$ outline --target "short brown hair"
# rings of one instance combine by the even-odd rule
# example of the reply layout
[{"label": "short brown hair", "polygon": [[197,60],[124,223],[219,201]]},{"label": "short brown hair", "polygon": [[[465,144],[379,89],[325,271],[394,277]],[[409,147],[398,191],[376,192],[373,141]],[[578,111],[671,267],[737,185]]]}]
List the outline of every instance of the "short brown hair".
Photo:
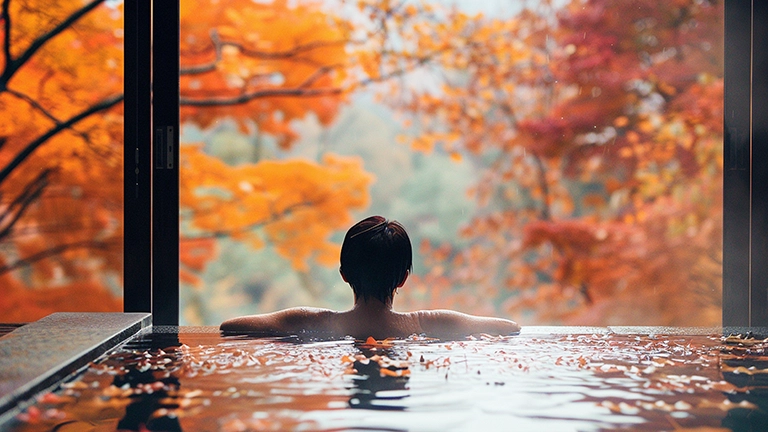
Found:
[{"label": "short brown hair", "polygon": [[352,226],[346,234],[341,250],[341,271],[353,290],[356,299],[361,297],[367,301],[370,296],[384,302],[391,301],[395,289],[404,279],[412,268],[412,246],[404,227],[396,221],[389,221],[381,216],[371,216]]}]

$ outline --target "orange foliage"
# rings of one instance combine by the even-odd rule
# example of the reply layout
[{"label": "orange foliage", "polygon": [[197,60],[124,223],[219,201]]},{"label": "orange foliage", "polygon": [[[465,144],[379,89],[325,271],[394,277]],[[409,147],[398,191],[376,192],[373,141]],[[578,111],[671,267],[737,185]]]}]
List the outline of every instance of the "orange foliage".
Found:
[{"label": "orange foliage", "polygon": [[0,227],[2,295],[1,320],[27,321],[36,319],[55,310],[120,310],[120,301],[108,289],[108,283],[119,283],[122,267],[122,135],[123,131],[122,102],[123,69],[122,60],[122,12],[120,8],[100,5],[100,1],[65,0],[54,2],[10,0],[0,16],[0,40],[5,48],[0,56],[0,154]]},{"label": "orange foliage", "polygon": [[[258,249],[267,241],[298,270],[307,270],[309,259],[325,265],[338,264],[338,246],[327,239],[332,233],[351,224],[349,209],[366,208],[369,199],[367,189],[373,177],[363,171],[361,161],[356,158],[346,158],[327,154],[321,164],[303,160],[271,161],[267,160],[233,167],[203,153],[200,147],[191,145],[182,148],[181,166],[184,171],[180,185],[180,209],[188,224],[188,238],[227,237],[244,242]],[[189,243],[183,240],[181,244],[186,247]]]},{"label": "orange foliage", "polygon": [[[446,246],[421,245],[430,270],[412,280],[403,295],[415,306],[456,307],[481,313],[535,314],[525,322],[713,324],[719,302],[722,151],[722,5],[707,1],[686,2],[575,0],[558,11],[550,1],[503,19],[438,7],[426,2],[357,1],[356,19],[342,19],[323,2],[186,0],[181,3],[181,121],[207,128],[232,118],[244,133],[271,136],[285,150],[299,137],[291,122],[312,116],[329,126],[351,93],[374,82],[392,104],[415,119],[423,133],[410,141],[413,149],[427,153],[439,149],[488,168],[472,192],[481,208],[462,233],[470,246],[461,252]],[[111,309],[106,279],[121,272],[122,226],[122,58],[121,9],[79,0],[48,2],[11,0],[1,16],[0,39],[8,42],[0,57],[0,111],[14,114],[0,116],[0,276],[5,280],[0,312],[6,320],[8,307],[32,320],[51,309],[45,295],[82,293]],[[335,265],[339,248],[328,237],[351,224],[350,212],[367,207],[370,178],[358,160],[326,154],[320,161],[262,160],[231,167],[193,145],[183,147],[180,201],[182,215],[181,278],[192,285],[216,251],[215,239],[225,236],[259,248],[267,241],[300,272],[312,262]],[[427,88],[397,78],[423,66],[438,73]],[[63,307],[98,309],[93,303],[74,302]],[[697,313],[680,315],[685,306]]]},{"label": "orange foliage", "polygon": [[[0,273],[15,270],[15,279],[29,290],[61,285],[90,292],[118,281],[122,267],[122,58],[122,10],[99,1],[26,2],[11,0],[0,18],[11,30],[3,59],[0,81],[0,111],[14,114],[0,117],[0,192],[3,200],[0,209],[0,235],[6,259]],[[321,10],[318,4],[295,5],[282,0],[269,5],[247,1],[199,1],[181,1],[181,121],[209,127],[223,118],[235,119],[243,130],[274,136],[286,148],[296,137],[289,123],[312,114],[324,125],[331,122],[351,85],[348,73],[362,65],[349,50],[351,26]],[[335,261],[336,247],[327,241],[331,233],[350,224],[349,211],[367,205],[367,186],[370,180],[358,162],[328,155],[321,163],[290,161],[282,163],[264,161],[236,170],[228,170],[220,161],[191,147],[184,150],[183,161],[190,174],[182,175],[182,213],[192,218],[183,222],[184,234],[180,252],[182,282],[199,283],[198,274],[216,254],[215,238],[224,234],[258,247],[267,240],[297,268],[304,269],[310,259],[325,264]],[[26,320],[39,319],[42,309],[29,304]],[[215,199],[204,190],[217,189],[222,195]],[[30,290],[27,300],[40,301]],[[83,302],[76,311],[91,308]],[[237,203],[227,198],[243,198]]]},{"label": "orange foliage", "polygon": [[47,287],[40,289],[30,289],[14,280],[8,275],[1,276],[3,285],[3,294],[0,298],[0,307],[3,322],[12,323],[20,323],[43,317],[55,312],[66,311],[112,312],[122,311],[122,299],[105,290],[102,284],[98,282],[80,282],[59,286]]},{"label": "orange foliage", "polygon": [[[264,135],[274,138],[281,149],[288,149],[298,136],[291,124],[296,120],[313,116],[324,126],[330,125],[349,94],[361,86],[385,80],[415,66],[415,62],[384,65],[387,40],[382,25],[364,26],[339,17],[321,1],[291,2],[282,0],[266,3],[243,0],[186,0],[181,3],[181,121],[204,128],[214,127],[223,119],[235,120],[241,132],[260,140]],[[180,201],[182,220],[182,250],[192,246],[189,240],[227,238],[243,242],[257,249],[268,243],[299,272],[306,272],[312,262],[328,266],[337,264],[339,246],[329,241],[331,234],[352,224],[350,212],[368,207],[368,188],[372,180],[358,160],[326,154],[317,162],[306,160],[261,160],[236,166],[229,166],[203,151],[202,147],[192,144],[182,150],[182,167]],[[215,249],[198,255],[188,266],[185,262],[189,254],[182,251],[182,280],[197,285],[201,257],[213,258]],[[389,19],[401,19],[409,13],[393,7],[387,11],[361,2],[358,6],[362,12],[371,7],[370,20],[382,23]]]},{"label": "orange foliage", "polygon": [[471,191],[483,207],[461,234],[472,241],[466,250],[449,250],[425,244],[425,252],[433,256],[431,272],[416,280],[416,288],[408,299],[419,306],[459,307],[479,300],[466,297],[456,286],[473,286],[483,308],[520,316],[527,313],[529,323],[714,325],[719,323],[722,216],[722,5],[718,2],[680,2],[578,0],[557,11],[548,1],[505,19],[445,11],[443,22],[424,16],[423,32],[412,32],[418,46],[429,51],[438,43],[452,48],[434,61],[445,73],[436,79],[443,86],[439,94],[416,88],[394,105],[420,118],[425,134],[414,139],[413,148],[430,152],[435,145],[484,161],[491,161],[480,183]]},{"label": "orange foliage", "polygon": [[285,0],[268,3],[259,3],[248,0],[213,1],[209,0],[186,0],[181,3],[181,82],[181,121],[194,123],[206,129],[224,117],[235,119],[243,132],[255,132],[275,137],[284,149],[297,138],[289,123],[313,113],[322,124],[328,125],[345,99],[343,86],[347,82],[348,71],[356,59],[345,50],[351,39],[351,25],[322,11],[319,4],[311,2],[294,5]]}]

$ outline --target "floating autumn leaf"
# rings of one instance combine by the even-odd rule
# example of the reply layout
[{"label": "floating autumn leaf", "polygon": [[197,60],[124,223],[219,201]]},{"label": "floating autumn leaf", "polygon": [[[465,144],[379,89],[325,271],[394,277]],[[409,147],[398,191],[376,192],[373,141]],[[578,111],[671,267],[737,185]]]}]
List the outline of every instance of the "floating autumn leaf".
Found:
[{"label": "floating autumn leaf", "polygon": [[[371,336],[369,336],[364,343],[359,346],[366,348],[387,348],[393,346],[393,340],[391,339],[377,340]],[[375,358],[374,361],[378,361],[378,357]]]}]

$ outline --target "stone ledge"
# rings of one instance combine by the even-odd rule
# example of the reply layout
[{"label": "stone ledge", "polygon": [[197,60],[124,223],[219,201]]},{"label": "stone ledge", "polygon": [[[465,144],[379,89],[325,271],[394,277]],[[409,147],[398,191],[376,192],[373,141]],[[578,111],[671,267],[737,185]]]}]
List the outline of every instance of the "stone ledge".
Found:
[{"label": "stone ledge", "polygon": [[22,326],[0,339],[0,424],[4,422],[6,416],[10,416],[20,404],[57,383],[66,376],[76,371],[108,350],[147,327],[151,326],[151,315],[146,313],[54,313],[38,321]]}]

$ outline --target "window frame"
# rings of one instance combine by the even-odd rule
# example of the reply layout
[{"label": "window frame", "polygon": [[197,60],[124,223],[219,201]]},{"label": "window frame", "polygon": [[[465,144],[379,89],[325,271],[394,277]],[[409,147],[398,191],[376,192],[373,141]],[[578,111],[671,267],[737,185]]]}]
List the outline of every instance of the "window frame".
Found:
[{"label": "window frame", "polygon": [[173,1],[125,1],[125,89],[124,202],[124,312],[152,312],[153,325],[179,325],[179,214],[178,196],[179,174],[178,134],[179,130],[179,0]]},{"label": "window frame", "polygon": [[[159,2],[130,1],[125,3],[125,195],[124,312],[152,312],[154,325],[179,325],[179,231],[178,200],[179,172],[178,136],[179,128],[179,0]],[[760,169],[768,165],[768,80],[756,78],[768,77],[768,3],[751,0],[724,1],[725,15],[724,117],[722,322],[723,326],[768,327],[768,169]],[[157,161],[153,154],[164,152],[173,165],[153,166]],[[151,100],[150,69],[155,91]],[[168,148],[169,127],[175,132]],[[153,70],[150,64],[151,59],[155,60]]]},{"label": "window frame", "polygon": [[151,3],[146,1],[129,1],[124,4],[124,92],[125,96],[124,105],[124,251],[123,297],[124,312],[152,312],[151,274],[152,266],[151,241],[151,127],[151,74]]},{"label": "window frame", "polygon": [[768,326],[768,227],[768,171],[764,167],[768,166],[768,80],[764,79],[768,74],[768,26],[768,4],[751,0],[725,1],[724,135],[723,199],[723,291],[722,326],[763,327]]},{"label": "window frame", "polygon": [[179,126],[179,57],[180,1],[153,1],[152,22],[152,83],[153,98],[152,113],[152,143],[153,147],[152,184],[152,305],[153,325],[178,325],[179,321],[179,156],[178,146]]}]

